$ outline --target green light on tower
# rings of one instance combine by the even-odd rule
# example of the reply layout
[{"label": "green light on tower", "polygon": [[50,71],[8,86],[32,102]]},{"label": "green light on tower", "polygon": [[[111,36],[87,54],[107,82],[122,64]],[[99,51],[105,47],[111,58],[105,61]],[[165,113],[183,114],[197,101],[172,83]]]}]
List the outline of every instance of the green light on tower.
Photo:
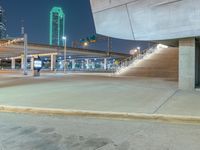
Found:
[{"label": "green light on tower", "polygon": [[65,15],[62,9],[63,8],[57,7],[53,7],[51,11],[50,12],[50,25],[49,40],[49,44],[52,45],[61,45],[61,42],[63,45],[62,38],[65,34]]}]

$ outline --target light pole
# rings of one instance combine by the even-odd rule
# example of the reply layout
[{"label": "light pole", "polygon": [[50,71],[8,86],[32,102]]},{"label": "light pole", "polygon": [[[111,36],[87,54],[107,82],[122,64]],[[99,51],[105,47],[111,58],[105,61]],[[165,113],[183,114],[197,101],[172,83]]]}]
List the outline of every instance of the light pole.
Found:
[{"label": "light pole", "polygon": [[66,47],[66,42],[67,38],[68,37],[64,36],[62,38],[64,42],[64,73],[66,73],[66,50],[67,52]]},{"label": "light pole", "polygon": [[137,47],[138,54],[140,57],[141,53],[141,48],[139,47]]},{"label": "light pole", "polygon": [[110,57],[110,53],[112,49],[112,38],[111,37],[107,37],[108,39],[108,47],[107,56]]},{"label": "light pole", "polygon": [[24,75],[27,75],[28,74],[27,69],[27,50],[28,52],[27,47],[27,34],[24,34],[24,60],[23,64],[24,62],[23,67],[23,71]]}]

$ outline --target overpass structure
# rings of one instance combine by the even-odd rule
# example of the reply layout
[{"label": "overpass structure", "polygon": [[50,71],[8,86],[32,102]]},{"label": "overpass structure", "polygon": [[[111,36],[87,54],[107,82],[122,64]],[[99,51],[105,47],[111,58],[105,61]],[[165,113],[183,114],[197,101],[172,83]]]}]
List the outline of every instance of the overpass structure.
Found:
[{"label": "overpass structure", "polygon": [[200,44],[199,40],[200,34],[200,0],[90,0],[95,24],[97,33],[104,35],[121,39],[135,40],[150,41],[163,41],[170,44],[172,40],[175,44],[175,45],[179,46],[179,88],[182,89],[192,90],[196,87],[200,85]]},{"label": "overpass structure", "polygon": [[[125,58],[130,56],[129,54],[114,52],[115,51],[111,52],[108,53],[105,49],[104,51],[100,50],[88,49],[83,48],[79,48],[67,47],[67,55],[73,56],[71,55],[80,56],[86,56],[91,57],[89,56],[98,57],[105,57],[110,56],[120,58]],[[64,47],[62,46],[53,46],[45,44],[28,43],[28,53],[29,55],[33,54],[37,55],[41,54],[54,53],[60,54],[64,53]],[[6,46],[0,46],[0,58],[6,58],[19,56],[23,55],[23,50],[24,46],[23,43],[16,43]]]},{"label": "overpass structure", "polygon": [[[31,63],[31,68],[33,71],[33,66],[34,58],[39,57],[37,56],[44,57],[42,56],[49,57],[50,57],[50,65],[51,70],[55,70],[57,56],[62,56],[64,52],[64,47],[62,46],[53,46],[44,44],[28,43],[28,50],[27,57],[30,59]],[[94,57],[98,58],[102,58],[104,61],[104,67],[106,70],[107,62],[107,58],[110,57],[122,59],[130,56],[129,54],[114,52],[110,52],[99,50],[87,49],[79,48],[67,47],[67,56],[73,57],[72,62],[76,63],[75,62],[76,57],[84,57],[87,59],[87,63],[89,63],[89,59]],[[24,69],[24,65],[23,65],[25,61],[24,58],[24,43],[22,42],[17,42],[19,43],[5,44],[0,44],[0,60],[4,59],[8,60],[7,59],[11,60],[11,69],[15,69],[16,64],[16,60],[20,59],[21,65],[21,69]],[[5,43],[6,41],[0,41],[1,43]],[[8,43],[10,43],[10,42],[6,42]],[[74,63],[73,66],[75,66]]]}]

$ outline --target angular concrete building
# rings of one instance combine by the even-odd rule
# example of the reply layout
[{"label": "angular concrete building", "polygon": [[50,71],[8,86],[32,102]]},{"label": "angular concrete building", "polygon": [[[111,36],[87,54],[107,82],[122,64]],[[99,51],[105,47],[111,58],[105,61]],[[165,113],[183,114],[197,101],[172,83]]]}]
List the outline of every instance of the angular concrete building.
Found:
[{"label": "angular concrete building", "polygon": [[179,44],[179,89],[193,89],[200,85],[200,53],[199,47],[200,25],[200,0],[90,0],[97,33],[104,35],[121,39],[133,40],[154,41],[160,41],[170,43],[171,41],[175,42],[178,47]]},{"label": "angular concrete building", "polygon": [[198,0],[136,0],[91,0],[92,9],[94,16],[95,24],[97,33],[114,37],[122,39],[135,40],[161,40],[181,38],[190,37],[195,37],[200,35],[200,7],[199,9],[200,1]]}]

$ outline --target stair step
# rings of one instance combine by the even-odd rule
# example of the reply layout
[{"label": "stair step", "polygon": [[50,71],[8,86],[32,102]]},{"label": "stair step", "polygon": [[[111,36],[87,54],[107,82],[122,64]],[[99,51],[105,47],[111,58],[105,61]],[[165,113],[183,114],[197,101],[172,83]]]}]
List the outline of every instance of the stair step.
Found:
[{"label": "stair step", "polygon": [[146,58],[142,60],[140,60],[140,62],[131,67],[125,72],[120,75],[126,76],[130,76],[149,77],[156,77],[163,78],[176,81],[178,80],[178,61],[179,63],[178,56],[178,48],[169,48],[165,49],[159,50],[154,53],[151,54],[151,56]]}]

